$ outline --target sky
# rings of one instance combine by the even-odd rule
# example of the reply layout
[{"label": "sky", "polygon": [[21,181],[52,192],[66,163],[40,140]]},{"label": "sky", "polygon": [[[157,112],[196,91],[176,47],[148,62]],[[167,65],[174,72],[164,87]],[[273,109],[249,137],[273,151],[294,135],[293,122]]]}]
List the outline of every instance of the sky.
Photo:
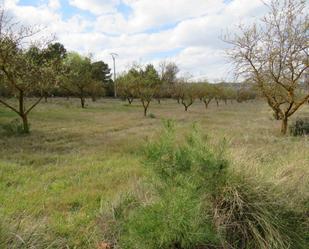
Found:
[{"label": "sky", "polygon": [[112,61],[110,53],[116,53],[120,56],[116,59],[117,73],[126,70],[134,63],[144,64],[149,63],[157,65],[162,61],[174,62],[179,66],[182,75],[191,75],[193,79],[206,79],[210,81],[219,81],[224,80],[229,81],[233,79],[233,69],[226,55],[227,44],[223,42],[221,38],[223,34],[236,32],[239,23],[250,23],[261,17],[267,9],[261,0],[0,0],[6,11],[22,24],[27,25],[39,25],[44,28],[44,32],[55,34],[57,40],[65,45],[68,51],[76,51],[84,55],[92,54],[95,60],[102,60],[112,66]]}]

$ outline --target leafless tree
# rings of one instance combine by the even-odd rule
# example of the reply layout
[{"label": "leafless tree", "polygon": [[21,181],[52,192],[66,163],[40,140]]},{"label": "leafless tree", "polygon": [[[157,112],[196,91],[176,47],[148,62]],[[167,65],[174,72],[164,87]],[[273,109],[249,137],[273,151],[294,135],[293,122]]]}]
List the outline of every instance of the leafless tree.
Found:
[{"label": "leafless tree", "polygon": [[300,0],[273,0],[267,5],[269,12],[257,23],[246,26],[241,24],[237,33],[233,35],[228,34],[223,39],[232,45],[232,49],[227,52],[231,59],[235,63],[237,74],[243,76],[258,86],[259,89],[278,119],[282,120],[281,133],[286,135],[288,124],[288,120],[309,98],[309,91],[301,91],[304,81],[304,76],[308,70],[308,52],[309,46],[308,37],[309,31],[308,8],[306,1]]}]

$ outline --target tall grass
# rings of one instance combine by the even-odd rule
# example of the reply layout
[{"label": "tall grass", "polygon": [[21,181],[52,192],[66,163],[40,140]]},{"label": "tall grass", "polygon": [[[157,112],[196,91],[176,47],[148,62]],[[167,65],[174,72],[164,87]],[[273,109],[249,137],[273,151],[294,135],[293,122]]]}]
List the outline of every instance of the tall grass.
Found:
[{"label": "tall grass", "polygon": [[46,236],[48,232],[44,222],[33,224],[29,223],[29,219],[25,216],[21,216],[11,219],[6,218],[2,215],[0,215],[0,248],[13,249],[38,249],[45,248],[43,249],[60,248],[65,248],[65,241],[61,239],[54,239],[56,238]]},{"label": "tall grass", "polygon": [[216,248],[263,249],[306,248],[304,220],[296,211],[288,209],[273,187],[254,182],[231,171],[228,162],[225,158],[225,145],[224,141],[214,145],[194,126],[185,139],[175,137],[177,133],[173,122],[167,121],[159,139],[149,142],[144,152],[145,156],[144,165],[150,171],[151,197],[146,201],[133,192],[112,208],[114,216],[104,212],[99,223],[104,227],[104,240],[108,242],[115,248],[139,249],[146,248],[152,249],[159,248],[165,249]]}]

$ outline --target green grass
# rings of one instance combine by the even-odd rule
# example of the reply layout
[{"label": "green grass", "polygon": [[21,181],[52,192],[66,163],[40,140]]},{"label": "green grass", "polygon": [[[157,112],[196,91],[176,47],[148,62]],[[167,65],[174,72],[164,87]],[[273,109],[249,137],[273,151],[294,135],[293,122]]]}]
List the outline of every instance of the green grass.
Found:
[{"label": "green grass", "polygon": [[[309,149],[309,140],[305,137],[281,137],[280,132],[280,122],[273,120],[271,110],[262,102],[235,103],[226,105],[222,104],[217,108],[213,102],[207,111],[202,103],[198,101],[185,113],[183,106],[172,100],[162,101],[160,105],[153,101],[148,112],[154,114],[155,118],[144,118],[142,105],[136,99],[130,107],[126,102],[104,99],[92,104],[89,99],[87,109],[80,109],[78,99],[53,99],[41,104],[30,115],[31,135],[7,135],[0,129],[0,215],[9,219],[22,216],[27,218],[25,229],[41,222],[47,227],[46,236],[50,238],[62,238],[69,248],[92,248],[91,243],[99,239],[96,233],[98,216],[103,207],[134,187],[139,180],[146,174],[141,164],[142,154],[140,149],[150,137],[156,137],[161,129],[162,119],[175,119],[179,137],[196,121],[199,125],[203,133],[209,135],[213,142],[226,138],[228,145],[228,156],[235,172],[241,172],[259,181],[274,184],[292,207],[303,210],[308,199]],[[0,105],[0,125],[8,123],[18,117]],[[309,106],[305,105],[293,118],[309,115]]]}]

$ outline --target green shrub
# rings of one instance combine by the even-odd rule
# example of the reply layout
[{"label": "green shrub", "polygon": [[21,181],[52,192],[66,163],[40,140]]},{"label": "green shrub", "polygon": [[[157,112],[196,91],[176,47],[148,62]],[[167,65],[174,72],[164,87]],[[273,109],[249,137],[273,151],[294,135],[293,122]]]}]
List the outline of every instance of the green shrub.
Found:
[{"label": "green shrub", "polygon": [[291,135],[296,136],[300,136],[309,135],[309,118],[298,118],[290,127],[290,131]]},{"label": "green shrub", "polygon": [[23,124],[21,123],[19,119],[15,119],[9,123],[5,124],[1,124],[0,127],[0,131],[1,129],[6,133],[4,134],[11,135],[17,135],[24,134]]},{"label": "green shrub", "polygon": [[280,197],[273,188],[265,184],[261,184],[235,174],[228,169],[229,164],[224,155],[225,147],[225,142],[215,145],[211,145],[208,139],[195,126],[185,139],[176,138],[176,130],[173,122],[167,121],[159,139],[148,143],[144,152],[145,154],[144,165],[150,171],[151,185],[146,191],[152,193],[148,201],[138,198],[136,194],[132,193],[130,198],[126,197],[114,207],[113,213],[118,215],[109,215],[110,219],[105,219],[105,225],[104,234],[113,234],[104,238],[116,248],[127,249],[174,249],[220,248],[243,249],[269,249],[306,248],[305,234],[306,228],[302,224],[306,222],[305,215],[301,214],[286,205],[285,198]]},{"label": "green shrub", "polygon": [[150,118],[154,118],[152,119],[156,118],[156,115],[152,113],[151,112],[148,116]]},{"label": "green shrub", "polygon": [[[122,210],[118,213],[127,215],[112,215],[116,211],[102,214],[103,219],[100,223],[103,228],[104,238],[116,248],[133,248],[140,249],[147,248],[151,249],[164,248],[195,248],[202,246],[218,245],[219,239],[212,221],[211,204],[204,199],[207,193],[217,190],[212,185],[220,184],[219,177],[224,178],[227,161],[223,159],[221,150],[211,150],[205,139],[201,136],[196,126],[186,138],[183,144],[176,144],[175,139],[175,128],[173,122],[167,121],[161,137],[157,142],[150,142],[145,149],[145,158],[144,165],[152,174],[153,201],[146,203],[138,198],[126,197],[113,208],[113,210]],[[216,175],[217,181],[212,180]]]}]

